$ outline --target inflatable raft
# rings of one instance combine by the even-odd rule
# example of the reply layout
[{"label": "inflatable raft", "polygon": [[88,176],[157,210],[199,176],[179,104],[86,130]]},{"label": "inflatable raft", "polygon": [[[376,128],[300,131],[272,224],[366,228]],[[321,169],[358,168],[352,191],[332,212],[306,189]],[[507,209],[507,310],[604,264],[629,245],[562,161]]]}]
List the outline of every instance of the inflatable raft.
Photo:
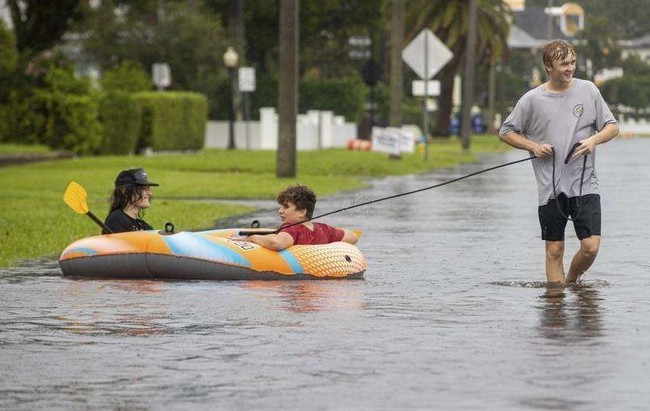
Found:
[{"label": "inflatable raft", "polygon": [[197,280],[288,280],[362,278],[366,268],[366,259],[356,246],[347,243],[339,242],[323,245],[296,245],[279,252],[271,251],[253,243],[229,238],[238,233],[240,229],[225,229],[196,232],[167,233],[156,231],[129,232],[90,237],[73,242],[62,252],[59,262],[64,276],[92,278]]}]

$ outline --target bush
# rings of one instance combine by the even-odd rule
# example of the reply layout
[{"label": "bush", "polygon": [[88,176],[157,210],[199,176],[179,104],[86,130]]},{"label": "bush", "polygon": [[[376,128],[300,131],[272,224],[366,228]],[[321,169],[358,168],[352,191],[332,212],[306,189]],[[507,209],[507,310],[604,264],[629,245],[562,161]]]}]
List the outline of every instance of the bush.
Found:
[{"label": "bush", "polygon": [[348,78],[346,79],[316,80],[304,80],[300,82],[300,98],[299,109],[301,113],[311,109],[322,110],[331,110],[337,115],[341,115],[350,121],[358,122],[364,110],[364,106],[368,93],[368,88],[360,78]]},{"label": "bush", "polygon": [[90,96],[59,93],[52,93],[46,90],[36,89],[30,96],[15,92],[10,95],[9,102],[4,109],[6,122],[3,127],[4,141],[26,144],[38,143],[47,145],[52,148],[70,150],[80,154],[88,154],[94,152],[100,143],[100,127],[97,117],[98,110],[96,100]]},{"label": "bush", "polygon": [[47,120],[47,111],[46,102],[40,95],[32,93],[26,94],[15,91],[11,91],[8,96],[7,104],[3,107],[4,115],[4,120],[0,133],[0,140],[7,142],[11,142],[25,144],[31,144],[42,143],[42,137],[45,133],[45,128]]},{"label": "bush", "polygon": [[0,19],[0,75],[12,72],[15,70],[18,60],[18,54],[15,47],[15,38],[11,30],[7,29],[6,25],[2,19]]},{"label": "bush", "polygon": [[142,110],[131,95],[123,92],[109,92],[102,96],[99,101],[99,120],[102,126],[102,136],[99,151],[100,154],[127,154],[136,152],[141,123]]},{"label": "bush", "polygon": [[107,93],[116,92],[132,93],[152,90],[152,84],[149,76],[137,63],[129,61],[125,61],[120,64],[106,71],[101,78],[101,82],[102,90]]},{"label": "bush", "polygon": [[650,96],[647,94],[650,87],[650,76],[632,77],[624,77],[613,79],[604,83],[601,87],[601,93],[607,102],[611,105],[622,105],[638,109],[643,109],[650,106]]},{"label": "bush", "polygon": [[205,96],[199,93],[179,92],[143,92],[134,94],[134,98],[142,111],[142,119],[137,148],[141,150],[149,147],[156,151],[167,150],[183,150],[200,149],[204,146],[205,126],[207,118],[207,100]]},{"label": "bush", "polygon": [[90,154],[96,151],[101,141],[100,126],[98,119],[98,109],[97,100],[90,96],[84,96],[58,93],[50,94],[41,93],[40,98],[44,100],[47,112],[45,132],[41,141],[50,147],[70,150],[78,154]]}]

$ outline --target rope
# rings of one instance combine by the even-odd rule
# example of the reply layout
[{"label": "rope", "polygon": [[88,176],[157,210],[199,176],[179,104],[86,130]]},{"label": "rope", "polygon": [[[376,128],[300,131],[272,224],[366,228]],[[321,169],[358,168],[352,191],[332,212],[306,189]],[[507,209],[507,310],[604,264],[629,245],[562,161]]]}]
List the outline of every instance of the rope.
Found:
[{"label": "rope", "polygon": [[483,173],[537,158],[534,156],[495,166],[475,172],[441,183],[402,193],[377,199],[353,205],[313,217],[303,221],[286,225],[272,232],[272,233],[277,234],[283,229],[290,227],[320,218],[341,212],[368,205],[413,194],[443,186],[475,176]]}]

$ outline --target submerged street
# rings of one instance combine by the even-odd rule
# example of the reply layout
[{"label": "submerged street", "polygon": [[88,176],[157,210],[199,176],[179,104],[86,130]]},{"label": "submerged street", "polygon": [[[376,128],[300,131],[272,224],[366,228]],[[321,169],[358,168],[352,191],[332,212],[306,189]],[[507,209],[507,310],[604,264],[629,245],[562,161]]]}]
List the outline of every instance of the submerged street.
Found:
[{"label": "submerged street", "polygon": [[[442,187],[332,215],[324,222],[365,231],[358,245],[369,261],[364,280],[281,282],[220,282],[86,281],[63,278],[55,262],[47,261],[0,271],[0,409],[65,409],[112,408],[137,409],[421,409],[578,410],[643,409],[650,400],[646,378],[650,361],[650,302],[650,263],[644,229],[650,222],[648,213],[650,165],[643,153],[650,152],[650,139],[620,139],[598,147],[596,164],[602,192],[603,234],[600,254],[580,284],[561,290],[545,287],[543,242],[539,238],[535,179],[528,161]],[[526,153],[516,150],[483,156],[480,162],[421,175],[374,180],[370,189],[319,199],[315,214],[440,183],[476,171],[526,157]],[[270,202],[265,209],[238,222],[246,227],[254,217],[266,225],[277,225],[276,205]],[[569,222],[565,260],[565,268],[579,245]]]}]

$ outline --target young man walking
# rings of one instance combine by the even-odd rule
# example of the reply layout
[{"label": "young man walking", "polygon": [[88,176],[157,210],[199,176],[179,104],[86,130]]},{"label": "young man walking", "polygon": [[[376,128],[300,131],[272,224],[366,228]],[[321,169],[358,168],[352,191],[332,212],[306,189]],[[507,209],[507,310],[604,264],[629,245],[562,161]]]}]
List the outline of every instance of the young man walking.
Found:
[{"label": "young man walking", "polygon": [[[573,283],[593,264],[599,249],[601,234],[601,213],[599,185],[595,169],[595,151],[597,145],[608,142],[619,133],[618,124],[596,86],[592,82],[574,78],[577,57],[574,47],[565,41],[556,40],[545,44],[542,49],[543,65],[548,77],[548,81],[522,96],[515,108],[502,125],[500,132],[501,139],[511,146],[528,151],[537,158],[532,163],[538,187],[538,212],[542,238],[545,242],[546,254],[546,275],[549,283]],[[564,232],[568,220],[572,221],[581,247],[574,256],[566,276],[563,265],[564,247]]]}]

